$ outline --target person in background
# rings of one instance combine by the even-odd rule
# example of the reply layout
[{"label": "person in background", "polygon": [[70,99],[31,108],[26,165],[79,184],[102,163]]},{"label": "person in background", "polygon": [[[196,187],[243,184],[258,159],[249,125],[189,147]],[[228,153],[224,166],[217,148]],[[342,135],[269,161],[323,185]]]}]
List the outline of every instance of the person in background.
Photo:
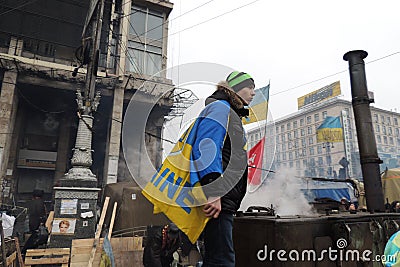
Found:
[{"label": "person in background", "polygon": [[35,189],[33,192],[33,196],[31,201],[28,203],[29,223],[29,231],[32,233],[38,229],[41,223],[45,221],[46,219],[46,210],[43,199],[42,199],[44,191]]},{"label": "person in background", "polygon": [[147,232],[148,234],[143,254],[143,261],[144,267],[170,267],[174,259],[172,254],[177,251],[181,244],[180,232],[178,228],[173,222],[169,224],[162,227],[152,226],[154,227],[149,227]]},{"label": "person in background", "polygon": [[44,225],[46,218],[46,210],[43,199],[42,200],[43,194],[43,190],[34,190],[32,200],[28,203],[29,223],[30,236],[26,241],[21,251],[22,255],[24,255],[28,249],[35,249],[42,245],[46,244],[48,239],[48,233],[47,229]]}]

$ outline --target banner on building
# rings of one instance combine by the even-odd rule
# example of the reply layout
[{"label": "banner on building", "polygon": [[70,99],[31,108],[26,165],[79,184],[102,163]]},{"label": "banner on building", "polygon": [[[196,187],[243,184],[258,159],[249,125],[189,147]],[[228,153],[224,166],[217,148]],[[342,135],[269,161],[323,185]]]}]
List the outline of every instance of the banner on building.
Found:
[{"label": "banner on building", "polygon": [[248,172],[248,184],[257,185],[261,184],[262,166],[265,137],[264,137],[252,148],[249,150],[248,155],[248,163],[249,167]]},{"label": "banner on building", "polygon": [[336,142],[342,142],[343,140],[343,131],[339,115],[338,117],[327,116],[329,117],[326,117],[322,124],[317,128],[317,141],[318,143],[329,142],[333,143]]},{"label": "banner on building", "polygon": [[339,95],[341,94],[340,82],[338,81],[331,84],[314,91],[298,98],[298,109],[299,109],[310,104],[316,103]]},{"label": "banner on building", "polygon": [[248,118],[244,118],[243,120],[243,124],[248,124],[268,119],[267,118],[268,106],[270,85],[269,84],[266,86],[255,90],[255,95],[252,101],[249,106],[249,114]]}]

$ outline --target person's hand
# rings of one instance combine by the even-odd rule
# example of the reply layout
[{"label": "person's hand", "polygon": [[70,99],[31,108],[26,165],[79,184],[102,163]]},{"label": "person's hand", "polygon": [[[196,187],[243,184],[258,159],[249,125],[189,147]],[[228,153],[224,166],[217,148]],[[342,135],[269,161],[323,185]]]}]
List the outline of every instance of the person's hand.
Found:
[{"label": "person's hand", "polygon": [[219,218],[218,217],[221,211],[221,201],[220,197],[209,197],[207,203],[203,208],[203,211],[207,217]]}]

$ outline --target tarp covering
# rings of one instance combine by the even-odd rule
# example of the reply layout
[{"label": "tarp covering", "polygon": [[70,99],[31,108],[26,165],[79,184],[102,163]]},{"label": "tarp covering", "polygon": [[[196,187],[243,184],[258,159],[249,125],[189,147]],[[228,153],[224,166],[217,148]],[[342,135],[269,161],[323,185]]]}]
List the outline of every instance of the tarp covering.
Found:
[{"label": "tarp covering", "polygon": [[328,198],[336,201],[340,201],[344,196],[347,200],[351,200],[351,197],[349,192],[349,188],[338,188],[334,189],[308,189],[310,190],[304,189],[302,190],[305,195],[307,200],[311,202],[315,200],[315,199],[324,198]]},{"label": "tarp covering", "polygon": [[308,181],[305,187],[304,185],[301,190],[304,194],[306,198],[309,202],[313,202],[317,199],[322,198],[328,198],[336,201],[340,201],[344,197],[350,201],[358,201],[354,195],[354,190],[352,186],[348,183],[344,182],[340,182]]},{"label": "tarp covering", "polygon": [[390,204],[394,201],[400,201],[400,168],[396,168],[392,169],[389,169],[384,172],[381,177],[382,179],[382,184],[385,201],[387,198]]}]

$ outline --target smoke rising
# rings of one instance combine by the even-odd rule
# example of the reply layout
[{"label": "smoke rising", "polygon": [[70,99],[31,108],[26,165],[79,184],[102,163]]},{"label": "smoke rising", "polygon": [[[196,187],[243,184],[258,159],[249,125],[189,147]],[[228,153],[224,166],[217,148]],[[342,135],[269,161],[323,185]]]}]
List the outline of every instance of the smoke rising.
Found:
[{"label": "smoke rising", "polygon": [[257,206],[270,207],[272,203],[277,215],[283,216],[292,215],[311,215],[313,214],[311,205],[308,202],[301,190],[302,186],[302,179],[296,178],[295,170],[286,169],[284,170],[279,170],[272,176],[268,176],[264,182],[263,185],[253,192],[248,192],[242,202],[240,210],[244,211],[251,206]]}]

